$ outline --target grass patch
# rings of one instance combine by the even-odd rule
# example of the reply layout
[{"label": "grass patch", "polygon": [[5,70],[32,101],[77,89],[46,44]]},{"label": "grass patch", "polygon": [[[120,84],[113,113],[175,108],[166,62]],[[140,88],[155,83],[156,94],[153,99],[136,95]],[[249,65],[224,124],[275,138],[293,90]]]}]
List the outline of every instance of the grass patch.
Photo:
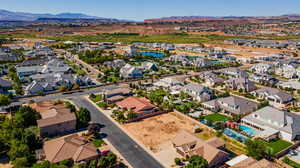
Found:
[{"label": "grass patch", "polygon": [[230,151],[236,154],[237,155],[246,154],[246,150],[245,145],[244,145],[241,143],[233,139],[229,138],[225,136],[221,136],[221,139],[225,141],[225,148]]},{"label": "grass patch", "polygon": [[285,157],[282,161],[287,164],[295,168],[300,168],[300,164],[292,160],[287,157]]},{"label": "grass patch", "polygon": [[195,135],[197,136],[197,137],[203,140],[207,140],[216,136],[216,134],[212,131],[207,130],[209,129],[204,129],[203,131]]},{"label": "grass patch", "polygon": [[94,138],[93,140],[93,144],[97,147],[101,147],[101,146],[106,144],[103,139],[99,138]]},{"label": "grass patch", "polygon": [[97,95],[94,96],[96,97],[90,97],[91,100],[96,103],[103,100],[103,96],[99,94]]},{"label": "grass patch", "polygon": [[292,143],[279,139],[274,141],[268,142],[266,142],[267,147],[269,148],[272,155],[274,155],[283,150],[287,148],[292,145]]},{"label": "grass patch", "polygon": [[227,121],[231,119],[230,117],[217,113],[213,113],[215,114],[210,114],[205,116],[204,119],[209,121],[216,122],[223,121]]}]

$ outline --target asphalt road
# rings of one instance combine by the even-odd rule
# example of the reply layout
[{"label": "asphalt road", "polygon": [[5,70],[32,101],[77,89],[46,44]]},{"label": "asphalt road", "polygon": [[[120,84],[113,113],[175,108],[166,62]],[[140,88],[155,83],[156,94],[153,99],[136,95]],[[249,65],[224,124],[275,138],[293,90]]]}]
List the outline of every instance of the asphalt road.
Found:
[{"label": "asphalt road", "polygon": [[163,166],[150,155],[125,133],[108,118],[97,109],[94,105],[84,98],[82,97],[73,97],[68,99],[74,102],[77,106],[86,108],[91,112],[91,116],[92,122],[100,123],[101,124],[105,125],[105,127],[100,131],[107,135],[108,140],[121,154],[134,168],[163,168]]}]

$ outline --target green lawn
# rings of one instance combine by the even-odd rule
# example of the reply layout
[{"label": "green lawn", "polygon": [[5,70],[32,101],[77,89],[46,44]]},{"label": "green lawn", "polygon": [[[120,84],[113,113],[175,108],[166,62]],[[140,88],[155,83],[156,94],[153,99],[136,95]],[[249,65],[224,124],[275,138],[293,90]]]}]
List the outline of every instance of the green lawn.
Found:
[{"label": "green lawn", "polygon": [[292,145],[292,143],[279,139],[274,141],[268,142],[266,142],[267,147],[269,147],[271,151],[271,154],[276,154],[281,151]]},{"label": "green lawn", "polygon": [[300,164],[296,162],[295,162],[292,160],[286,157],[282,160],[282,161],[287,164],[295,168],[300,168]]},{"label": "green lawn", "polygon": [[99,94],[98,95],[94,95],[96,96],[94,97],[89,98],[94,102],[96,103],[102,100],[103,100],[103,96]]},{"label": "green lawn", "polygon": [[107,144],[100,138],[94,138],[93,140],[93,144],[97,147],[101,147],[102,145]]},{"label": "green lawn", "polygon": [[209,120],[213,122],[224,121],[230,120],[230,117],[217,113],[213,113],[215,114],[210,114],[205,116],[204,118],[205,120]]}]

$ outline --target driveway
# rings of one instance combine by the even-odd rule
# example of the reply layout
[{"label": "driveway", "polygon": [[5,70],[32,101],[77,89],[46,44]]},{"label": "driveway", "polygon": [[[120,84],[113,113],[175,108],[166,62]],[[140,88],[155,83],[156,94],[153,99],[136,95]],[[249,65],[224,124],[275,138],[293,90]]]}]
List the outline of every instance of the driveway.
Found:
[{"label": "driveway", "polygon": [[68,99],[74,102],[77,106],[87,108],[91,113],[91,117],[93,122],[97,122],[106,126],[100,131],[107,135],[107,139],[121,154],[134,168],[162,168],[164,167],[149,154],[143,149],[133,140],[117,126],[108,118],[103,114],[91,103],[83,97],[77,97],[75,98],[73,97]]}]

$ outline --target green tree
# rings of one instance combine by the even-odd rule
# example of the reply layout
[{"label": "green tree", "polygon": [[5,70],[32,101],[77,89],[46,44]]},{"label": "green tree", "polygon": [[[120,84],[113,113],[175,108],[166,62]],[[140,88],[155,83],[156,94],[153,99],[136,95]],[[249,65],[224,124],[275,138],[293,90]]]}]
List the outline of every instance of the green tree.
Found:
[{"label": "green tree", "polygon": [[188,161],[189,163],[183,168],[208,168],[208,164],[207,159],[206,161],[203,157],[196,155],[192,156],[188,159]]},{"label": "green tree", "polygon": [[16,168],[26,168],[28,165],[28,161],[26,157],[21,157],[23,158],[17,158],[11,163],[13,163],[13,167]]},{"label": "green tree", "polygon": [[17,158],[25,157],[29,157],[30,155],[30,150],[28,146],[26,144],[22,143],[18,140],[12,140],[10,143],[10,149],[8,153],[8,155],[10,159],[11,160],[15,160]]},{"label": "green tree", "polygon": [[127,117],[128,120],[131,120],[136,118],[138,116],[133,112],[128,112]]},{"label": "green tree", "polygon": [[117,161],[117,159],[116,155],[115,155],[111,152],[106,156],[104,156],[99,159],[98,166],[101,168],[111,168],[116,165]]},{"label": "green tree", "polygon": [[0,106],[6,106],[10,104],[11,102],[11,101],[8,95],[2,95],[1,93],[0,98]]},{"label": "green tree", "polygon": [[247,155],[252,157],[258,160],[259,160],[265,157],[266,155],[267,147],[263,140],[259,139],[255,139],[253,140],[247,140],[245,143],[246,147]]},{"label": "green tree", "polygon": [[174,162],[175,162],[176,165],[181,165],[181,159],[179,158],[175,158]]},{"label": "green tree", "polygon": [[90,113],[86,108],[80,108],[77,112],[76,110],[77,125],[77,129],[84,128],[88,126],[88,124],[90,121],[91,120]]},{"label": "green tree", "polygon": [[31,126],[37,125],[37,123],[36,121],[41,118],[40,114],[35,111],[35,110],[28,106],[21,106],[17,112],[16,113],[14,119],[17,127],[21,128],[25,128]]}]

